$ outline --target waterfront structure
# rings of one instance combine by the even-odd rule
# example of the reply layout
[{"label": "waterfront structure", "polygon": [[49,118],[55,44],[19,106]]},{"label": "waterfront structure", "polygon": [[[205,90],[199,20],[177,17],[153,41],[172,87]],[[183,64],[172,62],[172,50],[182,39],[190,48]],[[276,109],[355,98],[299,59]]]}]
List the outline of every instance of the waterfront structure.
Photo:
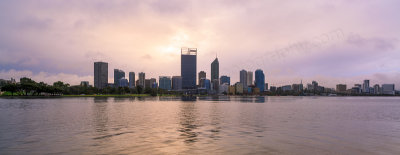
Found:
[{"label": "waterfront structure", "polygon": [[80,86],[84,86],[85,87],[89,86],[89,81],[81,81]]},{"label": "waterfront structure", "polygon": [[231,85],[233,86],[229,86],[229,94],[231,95],[235,95],[236,90],[235,92],[235,86]]},{"label": "waterfront structure", "polygon": [[114,86],[118,86],[117,87],[119,86],[119,81],[120,79],[125,78],[125,72],[123,71],[118,69],[114,69]]},{"label": "waterfront structure", "polygon": [[374,94],[381,94],[381,87],[377,84],[375,84],[374,87]]},{"label": "waterfront structure", "polygon": [[382,94],[389,95],[395,95],[395,85],[393,84],[383,84],[382,87]]},{"label": "waterfront structure", "polygon": [[230,85],[230,77],[225,75],[224,75],[220,77],[220,84],[228,83],[226,84]]},{"label": "waterfront structure", "polygon": [[287,91],[291,91],[292,89],[291,85],[286,85],[281,87],[282,91],[285,91],[283,92]]},{"label": "waterfront structure", "polygon": [[258,89],[259,87],[259,91],[261,92],[264,92],[265,88],[265,76],[262,70],[260,69],[256,70],[255,73],[256,82],[255,84]]},{"label": "waterfront structure", "polygon": [[150,88],[157,88],[158,86],[157,82],[155,78],[151,78],[150,81]]},{"label": "waterfront structure", "polygon": [[224,83],[220,85],[219,86],[218,92],[219,91],[218,93],[221,94],[228,94],[229,92],[229,84],[228,83]]},{"label": "waterfront structure", "polygon": [[[268,85],[269,86],[267,82],[265,85],[265,91],[269,90],[268,87],[269,89]],[[303,90],[303,85],[301,83],[301,90]]]},{"label": "waterfront structure", "polygon": [[140,72],[139,75],[139,86],[142,86],[140,87],[145,88],[145,73],[144,72]]},{"label": "waterfront structure", "polygon": [[128,85],[128,81],[127,78],[126,80],[124,76],[123,78],[119,79],[118,83],[118,87],[128,87],[129,83]]},{"label": "waterfront structure", "polygon": [[182,85],[182,89],[196,89],[196,85],[197,61],[197,48],[181,48],[181,69]]},{"label": "waterfront structure", "polygon": [[212,90],[211,89],[211,81],[208,79],[201,79],[205,82],[202,82],[205,84],[201,87],[204,88],[208,91]]},{"label": "waterfront structure", "polygon": [[171,90],[172,88],[172,84],[171,77],[167,76],[160,76],[159,79],[159,88],[162,89],[167,90]]},{"label": "waterfront structure", "polygon": [[243,84],[239,82],[238,82],[235,84],[235,94],[243,94],[243,89],[244,91]]},{"label": "waterfront structure", "polygon": [[177,91],[182,90],[182,77],[180,76],[173,76],[172,79],[172,89]]},{"label": "waterfront structure", "polygon": [[135,72],[129,72],[129,88],[134,88],[135,86],[135,80],[136,82],[135,77]]},{"label": "waterfront structure", "polygon": [[240,73],[240,82],[244,88],[245,86],[247,91],[247,71],[245,70],[241,70]]},{"label": "waterfront structure", "polygon": [[150,79],[145,79],[144,89],[145,88],[151,88],[151,84]]},{"label": "waterfront structure", "polygon": [[370,92],[369,87],[370,89],[369,82],[371,81],[367,80],[364,80],[362,91],[364,93],[365,93],[369,94]]},{"label": "waterfront structure", "polygon": [[206,78],[206,72],[202,71],[201,70],[198,74],[198,83],[199,87],[200,87],[205,84],[201,83],[200,82],[202,78]]},{"label": "waterfront structure", "polygon": [[219,85],[219,79],[215,79],[211,81],[212,83],[212,89],[214,93],[218,93]]},{"label": "waterfront structure", "polygon": [[341,93],[346,93],[347,89],[347,85],[345,84],[337,84],[336,87],[336,92]]},{"label": "waterfront structure", "polygon": [[108,63],[104,62],[94,62],[94,87],[101,89],[107,87],[108,83]]},{"label": "waterfront structure", "polygon": [[253,72],[252,71],[248,71],[247,74],[247,86],[253,85]]},{"label": "waterfront structure", "polygon": [[217,57],[211,64],[211,81],[218,80],[219,80],[219,62]]}]

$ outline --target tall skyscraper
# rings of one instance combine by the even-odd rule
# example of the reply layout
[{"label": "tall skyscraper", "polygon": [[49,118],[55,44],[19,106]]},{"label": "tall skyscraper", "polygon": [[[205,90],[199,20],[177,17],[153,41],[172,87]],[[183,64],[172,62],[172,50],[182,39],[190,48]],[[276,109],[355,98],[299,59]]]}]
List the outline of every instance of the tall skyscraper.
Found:
[{"label": "tall skyscraper", "polygon": [[121,70],[117,69],[114,69],[114,86],[118,87],[120,86],[119,83],[120,79],[125,78],[125,72]]},{"label": "tall skyscraper", "polygon": [[182,77],[180,76],[173,76],[172,79],[172,89],[175,90],[181,90],[182,88]]},{"label": "tall skyscraper", "polygon": [[159,88],[162,89],[167,90],[171,90],[172,84],[171,77],[167,76],[160,76],[159,79]]},{"label": "tall skyscraper", "polygon": [[[157,88],[158,86],[158,85],[155,78],[151,78],[150,81],[150,88]],[[147,86],[146,85],[146,87],[147,87]]]},{"label": "tall skyscraper", "polygon": [[395,95],[395,85],[393,84],[383,84],[381,90],[382,88],[382,94],[391,95]]},{"label": "tall skyscraper", "polygon": [[369,87],[370,89],[369,82],[371,81],[367,80],[364,80],[362,91],[364,93],[370,93]]},{"label": "tall skyscraper", "polygon": [[181,51],[181,69],[182,85],[182,89],[196,89],[196,77],[197,69],[196,71],[197,65],[197,48],[182,48]]},{"label": "tall skyscraper", "polygon": [[256,84],[255,82],[256,87],[260,89],[260,92],[264,92],[265,88],[265,76],[262,70],[261,69],[257,69],[255,72],[255,78]]},{"label": "tall skyscraper", "polygon": [[245,70],[241,70],[240,73],[240,83],[242,84],[243,88],[247,90],[247,71]]},{"label": "tall skyscraper", "polygon": [[217,57],[211,64],[211,81],[219,80],[219,62]]},{"label": "tall skyscraper", "polygon": [[94,87],[101,89],[107,87],[108,81],[108,63],[104,62],[94,62]]},{"label": "tall skyscraper", "polygon": [[129,72],[129,87],[131,88],[135,87],[135,80],[136,82],[135,77],[135,72]]},{"label": "tall skyscraper", "polygon": [[198,74],[199,78],[198,76],[198,84],[201,88],[202,84],[201,82],[200,84],[200,82],[202,78],[206,78],[206,72],[202,71],[201,70]]},{"label": "tall skyscraper", "polygon": [[139,87],[140,85],[143,89],[145,86],[145,73],[144,72],[140,72],[139,75]]},{"label": "tall skyscraper", "polygon": [[249,71],[247,73],[247,84],[248,86],[253,85],[253,72]]},{"label": "tall skyscraper", "polygon": [[226,84],[230,85],[230,77],[229,77],[225,75],[224,75],[220,77],[220,84],[228,83]]}]

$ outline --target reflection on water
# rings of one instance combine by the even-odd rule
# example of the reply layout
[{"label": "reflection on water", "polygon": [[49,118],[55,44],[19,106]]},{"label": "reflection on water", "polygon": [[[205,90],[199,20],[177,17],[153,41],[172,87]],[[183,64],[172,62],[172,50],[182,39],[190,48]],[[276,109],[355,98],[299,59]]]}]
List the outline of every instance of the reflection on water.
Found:
[{"label": "reflection on water", "polygon": [[392,97],[266,97],[262,96],[254,97],[243,97],[216,96],[212,97],[133,97],[123,98],[105,97],[83,98],[17,99],[0,99],[0,154],[204,154],[204,152],[215,154],[400,154],[400,98]]},{"label": "reflection on water", "polygon": [[[199,125],[196,114],[197,112],[196,105],[193,103],[184,103],[180,105],[179,122],[181,126],[178,130],[180,132],[181,132],[180,136],[183,137],[185,143],[193,143],[197,141],[197,135],[200,133],[195,131],[199,126]],[[182,100],[187,101],[192,101],[192,99],[182,98]]]}]

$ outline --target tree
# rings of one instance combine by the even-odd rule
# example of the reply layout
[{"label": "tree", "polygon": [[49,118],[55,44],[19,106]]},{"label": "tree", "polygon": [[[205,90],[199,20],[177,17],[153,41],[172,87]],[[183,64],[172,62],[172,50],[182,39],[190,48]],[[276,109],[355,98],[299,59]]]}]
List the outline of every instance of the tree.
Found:
[{"label": "tree", "polygon": [[6,84],[6,85],[2,87],[2,90],[11,92],[12,97],[15,91],[16,93],[19,89],[19,85],[17,84],[9,83],[11,84]]},{"label": "tree", "polygon": [[143,92],[143,87],[139,85],[137,87],[136,85],[136,90],[137,94],[142,94]]},{"label": "tree", "polygon": [[28,94],[28,92],[36,91],[37,89],[37,85],[36,85],[37,83],[29,78],[25,77],[24,77],[20,79],[21,89],[25,91],[25,95],[27,96]]}]

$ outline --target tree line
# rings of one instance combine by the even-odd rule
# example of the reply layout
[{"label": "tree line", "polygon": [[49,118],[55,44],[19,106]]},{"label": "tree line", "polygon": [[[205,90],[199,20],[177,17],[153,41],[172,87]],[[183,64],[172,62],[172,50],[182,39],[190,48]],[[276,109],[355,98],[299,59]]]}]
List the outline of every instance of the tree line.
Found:
[{"label": "tree line", "polygon": [[125,87],[108,87],[101,89],[96,88],[92,86],[82,85],[77,85],[71,86],[70,84],[59,81],[55,82],[51,85],[47,84],[43,82],[38,82],[26,77],[21,78],[19,83],[7,83],[0,86],[1,91],[5,91],[11,93],[11,96],[17,95],[32,96],[41,96],[45,95],[49,96],[68,95],[79,95],[83,94],[87,95],[102,94],[116,94],[120,95],[125,94],[149,94],[153,96],[157,96],[159,94],[177,94],[174,92],[172,92],[161,89],[155,88],[144,88],[141,86],[137,86],[133,88]]}]

